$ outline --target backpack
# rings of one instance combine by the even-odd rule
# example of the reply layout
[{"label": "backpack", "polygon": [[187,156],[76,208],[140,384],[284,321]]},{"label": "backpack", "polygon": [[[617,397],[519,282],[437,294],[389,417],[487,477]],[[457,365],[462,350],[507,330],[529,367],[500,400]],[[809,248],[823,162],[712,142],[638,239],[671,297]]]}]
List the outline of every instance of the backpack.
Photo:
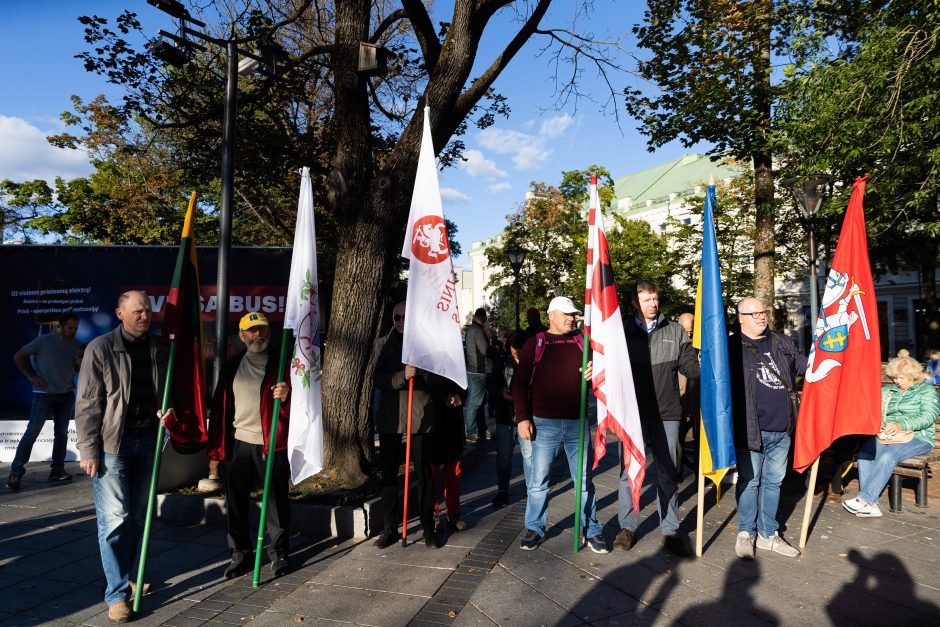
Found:
[{"label": "backpack", "polygon": [[[546,340],[546,332],[542,331],[535,335],[536,343],[533,365],[529,384],[531,387],[537,365],[541,360],[545,352]],[[584,335],[580,333],[561,341],[553,342],[553,344],[568,344],[575,343],[582,352],[584,348]]]}]

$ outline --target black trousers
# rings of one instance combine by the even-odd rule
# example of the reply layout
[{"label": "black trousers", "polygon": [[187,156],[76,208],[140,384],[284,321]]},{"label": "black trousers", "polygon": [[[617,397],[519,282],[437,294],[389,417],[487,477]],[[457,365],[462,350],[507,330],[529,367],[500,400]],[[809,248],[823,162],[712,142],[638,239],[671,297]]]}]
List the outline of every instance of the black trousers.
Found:
[{"label": "black trousers", "polygon": [[[398,470],[404,461],[405,453],[401,434],[380,433],[380,467],[382,472],[381,499],[385,517],[385,528],[397,530],[402,518],[402,505],[399,491]],[[414,464],[414,472],[417,482],[417,499],[420,519],[424,532],[434,532],[434,483],[428,458],[430,439],[427,434],[413,434],[411,440],[411,459]]]},{"label": "black trousers", "polygon": [[[256,546],[257,536],[252,537],[250,530],[251,511],[250,494],[253,489],[263,487],[267,463],[262,456],[263,447],[233,439],[234,445],[230,458],[222,463],[222,469],[227,512],[227,540],[232,553],[251,554]],[[288,487],[290,472],[286,452],[275,453],[267,514],[267,530],[270,540],[268,554],[271,559],[279,556],[287,558],[289,552],[289,533],[290,511]]]}]

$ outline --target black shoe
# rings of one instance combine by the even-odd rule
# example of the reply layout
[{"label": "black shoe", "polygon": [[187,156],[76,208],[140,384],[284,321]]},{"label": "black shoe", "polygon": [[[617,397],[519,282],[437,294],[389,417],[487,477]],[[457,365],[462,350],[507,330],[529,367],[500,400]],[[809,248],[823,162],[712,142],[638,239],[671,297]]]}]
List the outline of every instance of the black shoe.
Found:
[{"label": "black shoe", "polygon": [[438,549],[442,546],[440,541],[436,533],[431,532],[427,532],[423,534],[426,547],[431,548]]},{"label": "black shoe", "polygon": [[7,483],[7,487],[13,490],[19,490],[21,486],[22,473],[15,473],[11,472],[8,479]]},{"label": "black shoe", "polygon": [[530,551],[536,549],[541,541],[541,536],[532,530],[527,528],[520,542],[520,549]]},{"label": "black shoe", "polygon": [[232,554],[231,562],[225,570],[224,575],[226,579],[232,579],[240,577],[252,570],[252,561],[249,554],[238,552]]},{"label": "black shoe", "polygon": [[692,556],[692,551],[688,541],[684,536],[674,535],[663,535],[663,543],[664,547],[678,557],[686,558]]},{"label": "black shoe", "polygon": [[463,519],[461,515],[458,513],[447,516],[447,526],[449,531],[454,532],[458,532],[465,531],[468,527],[467,523]]},{"label": "black shoe", "polygon": [[63,469],[53,469],[50,473],[49,477],[49,481],[67,481],[72,479],[72,476]]},{"label": "black shoe", "polygon": [[386,528],[374,543],[375,547],[381,550],[383,550],[389,547],[401,539],[401,535],[394,529]]},{"label": "black shoe", "polygon": [[271,569],[275,577],[279,577],[287,573],[289,566],[288,557],[279,555],[274,560],[271,564]]},{"label": "black shoe", "polygon": [[499,509],[509,504],[509,498],[508,493],[502,492],[498,492],[494,498],[491,503],[494,509]]}]

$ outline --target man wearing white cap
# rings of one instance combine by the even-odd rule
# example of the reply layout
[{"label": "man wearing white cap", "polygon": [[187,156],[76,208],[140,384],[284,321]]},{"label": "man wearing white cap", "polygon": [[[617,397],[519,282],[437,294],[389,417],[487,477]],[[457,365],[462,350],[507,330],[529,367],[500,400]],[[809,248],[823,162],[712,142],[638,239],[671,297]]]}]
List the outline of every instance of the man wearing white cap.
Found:
[{"label": "man wearing white cap", "polygon": [[289,384],[276,381],[278,368],[276,351],[269,350],[270,332],[268,321],[262,312],[250,312],[241,318],[239,325],[239,339],[245,344],[246,350],[232,357],[223,366],[210,407],[208,457],[221,462],[227,513],[227,538],[232,560],[224,572],[225,578],[236,578],[253,569],[252,557],[254,542],[249,528],[251,491],[263,484],[273,419],[274,399],[281,398],[271,481],[273,504],[267,511],[267,527],[271,543],[268,550],[273,574],[278,577],[287,571],[289,550],[289,486],[290,470],[286,451],[289,419]]},{"label": "man wearing white cap", "polygon": [[[547,525],[549,476],[551,465],[560,448],[564,448],[572,478],[577,476],[581,373],[584,338],[576,326],[576,315],[581,313],[568,297],[555,297],[548,307],[549,329],[528,339],[521,350],[513,384],[513,395],[528,495],[525,517],[525,531],[519,546],[522,550],[534,550],[544,537]],[[597,521],[594,485],[587,471],[593,464],[589,435],[586,429],[584,444],[584,464],[580,470],[583,475],[581,499],[586,542],[594,553],[608,553],[608,547],[602,533],[602,525]],[[585,380],[591,380],[592,369],[590,361],[583,375]]]}]

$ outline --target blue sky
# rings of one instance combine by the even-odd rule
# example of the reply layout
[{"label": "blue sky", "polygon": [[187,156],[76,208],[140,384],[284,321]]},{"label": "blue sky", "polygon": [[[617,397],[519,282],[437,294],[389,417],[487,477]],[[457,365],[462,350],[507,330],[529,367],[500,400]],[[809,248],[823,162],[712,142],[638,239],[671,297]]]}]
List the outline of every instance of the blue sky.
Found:
[{"label": "blue sky", "polygon": [[[512,113],[509,119],[498,119],[494,126],[481,132],[473,126],[463,139],[467,147],[465,162],[440,174],[445,213],[459,226],[458,238],[466,252],[473,242],[497,234],[505,224],[505,218],[523,198],[531,180],[558,183],[562,170],[579,169],[595,163],[606,166],[616,178],[689,152],[675,142],[651,154],[646,151],[646,139],[635,132],[635,122],[622,112],[619,130],[612,114],[599,111],[610,95],[588,66],[579,81],[580,89],[594,98],[555,108],[553,70],[549,55],[538,56],[545,39],[533,39],[523,48],[495,84],[495,89],[507,97]],[[75,18],[81,14],[94,14],[114,19],[125,7],[138,13],[147,33],[174,29],[169,18],[141,0],[89,0],[78,3],[66,0],[19,1],[0,0],[0,58],[4,58],[4,89],[0,91],[0,180],[85,176],[90,170],[84,155],[51,148],[44,137],[63,129],[58,115],[72,107],[69,98],[74,93],[88,101],[101,92],[115,98],[120,94],[100,78],[86,72],[74,55],[84,49],[83,28]],[[579,16],[579,25],[604,41],[623,36],[625,49],[633,50],[630,27],[641,19],[644,3],[637,1],[595,0],[593,16]],[[497,15],[478,56],[478,71],[482,71],[510,38],[513,14],[506,10]],[[570,27],[576,3],[558,0],[542,22],[542,27]],[[447,2],[437,2],[434,21],[448,20]],[[623,73],[613,78],[617,89],[635,81]]]}]

